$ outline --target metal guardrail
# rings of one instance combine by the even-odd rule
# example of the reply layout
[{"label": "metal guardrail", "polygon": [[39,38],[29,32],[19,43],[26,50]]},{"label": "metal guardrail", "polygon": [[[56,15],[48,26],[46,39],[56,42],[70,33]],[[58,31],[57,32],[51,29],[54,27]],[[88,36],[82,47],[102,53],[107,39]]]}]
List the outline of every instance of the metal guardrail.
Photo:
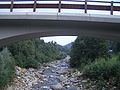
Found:
[{"label": "metal guardrail", "polygon": [[[59,0],[59,3],[57,4],[47,4],[47,3],[45,4],[37,3],[37,1],[47,1],[45,0],[0,0],[0,2],[4,2],[2,1],[6,2],[4,1],[8,2],[8,1],[12,3],[8,4],[0,4],[0,9],[10,9],[10,12],[13,12],[13,9],[16,8],[33,8],[33,12],[36,12],[36,8],[58,8],[58,12],[60,13],[62,8],[63,9],[84,9],[84,12],[87,13],[87,10],[101,10],[110,11],[110,15],[113,15],[113,12],[116,11],[120,11],[120,6],[114,6],[115,2],[116,4],[120,4],[120,2],[108,1],[98,1],[88,0],[90,1],[86,0]],[[18,2],[20,1],[32,1],[35,3],[29,4],[24,3],[26,4],[16,4],[13,2]],[[85,4],[65,4],[61,2],[63,1],[78,2],[82,2]],[[109,5],[94,5],[88,4],[89,2],[96,3],[111,4]],[[56,0],[51,0],[54,1],[58,1]]]}]

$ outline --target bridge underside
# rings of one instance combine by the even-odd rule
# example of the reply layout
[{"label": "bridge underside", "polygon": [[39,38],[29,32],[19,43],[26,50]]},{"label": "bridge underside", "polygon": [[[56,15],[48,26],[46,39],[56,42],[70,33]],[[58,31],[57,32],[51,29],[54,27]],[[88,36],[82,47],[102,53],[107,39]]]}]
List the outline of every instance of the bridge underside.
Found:
[{"label": "bridge underside", "polygon": [[[113,22],[109,21],[111,22],[104,21],[106,22],[95,20],[90,20],[90,17],[89,20],[85,17],[84,16],[84,21],[82,17],[78,17],[80,18],[76,17],[80,20],[74,20],[74,18],[70,18],[66,16],[70,20],[65,19],[65,17],[62,19],[56,20],[58,19],[33,19],[31,15],[31,18],[28,19],[22,18],[19,19],[19,17],[14,19],[12,17],[11,19],[5,18],[0,18],[0,46],[5,45],[11,42],[14,42],[19,40],[28,39],[35,37],[52,36],[74,36],[78,35],[85,36],[95,37],[107,39],[112,40],[120,40],[120,24],[118,21],[116,24],[113,18]],[[120,19],[118,20],[119,22],[120,20]],[[81,18],[82,20],[79,19]]]}]

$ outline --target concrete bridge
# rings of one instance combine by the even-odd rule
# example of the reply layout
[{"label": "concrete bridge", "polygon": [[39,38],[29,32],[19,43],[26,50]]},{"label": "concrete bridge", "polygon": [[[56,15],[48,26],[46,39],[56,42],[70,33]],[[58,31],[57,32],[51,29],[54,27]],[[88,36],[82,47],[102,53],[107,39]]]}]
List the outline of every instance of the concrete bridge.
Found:
[{"label": "concrete bridge", "polygon": [[86,36],[103,38],[107,39],[120,40],[120,16],[106,15],[101,15],[85,14],[81,14],[55,13],[38,13],[34,12],[30,13],[16,13],[11,12],[7,13],[0,13],[0,45],[4,45],[10,42],[18,41],[19,40],[31,38],[35,37],[52,36],[56,36],[73,35],[71,36],[77,35]]},{"label": "concrete bridge", "polygon": [[[64,36],[68,35],[72,36],[77,35],[95,37],[107,39],[116,40],[120,41],[120,16],[116,16],[112,14],[114,14],[114,11],[120,11],[120,6],[114,6],[114,2],[115,3],[119,4],[120,2],[116,2],[110,1],[112,2],[104,1],[94,1],[90,0],[80,1],[74,0],[74,2],[80,2],[85,3],[83,4],[65,4],[61,1],[63,0],[59,0],[57,4],[41,4],[36,1],[40,1],[38,0],[29,0],[31,1],[35,1],[31,4],[17,4],[13,2],[16,1],[23,1],[21,0],[0,0],[1,2],[5,1],[9,2],[8,1],[12,2],[9,4],[0,4],[0,9],[10,9],[10,12],[2,13],[0,13],[0,46],[5,45],[8,43],[24,39],[27,39],[35,37],[52,36]],[[62,14],[61,9],[84,9],[85,13],[86,14],[77,14],[63,13]],[[57,8],[59,12],[55,13],[46,13],[36,12],[36,8]],[[104,10],[110,11],[110,15],[103,15],[87,14],[87,10]],[[23,12],[24,13],[13,12],[14,7],[15,8],[33,8],[33,12],[27,12],[29,13]],[[86,4],[89,2],[95,2],[99,3],[110,4],[109,6],[101,5],[94,5]],[[28,0],[23,0],[26,1],[30,1]],[[70,0],[66,0],[68,1]]]}]

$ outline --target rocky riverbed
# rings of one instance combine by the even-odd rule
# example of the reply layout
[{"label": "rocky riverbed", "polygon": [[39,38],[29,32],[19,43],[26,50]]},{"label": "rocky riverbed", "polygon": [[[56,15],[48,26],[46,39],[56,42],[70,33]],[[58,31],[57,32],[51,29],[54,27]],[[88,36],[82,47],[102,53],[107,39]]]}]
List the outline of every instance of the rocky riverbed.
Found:
[{"label": "rocky riverbed", "polygon": [[14,80],[13,84],[10,86],[9,86],[7,90],[94,90],[94,84],[91,89],[89,86],[92,86],[88,84],[89,80],[90,79],[83,79],[82,77],[82,73],[74,69],[69,68],[69,58],[70,58],[69,56],[64,59],[62,60],[57,60],[50,63],[44,64],[38,69],[28,68],[30,69],[19,68],[21,67],[16,66],[16,78]]}]

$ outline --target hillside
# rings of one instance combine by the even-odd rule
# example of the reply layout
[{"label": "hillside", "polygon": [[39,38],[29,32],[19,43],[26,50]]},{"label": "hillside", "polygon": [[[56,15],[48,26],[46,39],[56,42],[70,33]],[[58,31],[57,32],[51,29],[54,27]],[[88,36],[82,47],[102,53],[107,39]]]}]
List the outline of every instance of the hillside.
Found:
[{"label": "hillside", "polygon": [[70,43],[63,46],[63,47],[67,49],[71,49],[72,45],[73,42]]}]

